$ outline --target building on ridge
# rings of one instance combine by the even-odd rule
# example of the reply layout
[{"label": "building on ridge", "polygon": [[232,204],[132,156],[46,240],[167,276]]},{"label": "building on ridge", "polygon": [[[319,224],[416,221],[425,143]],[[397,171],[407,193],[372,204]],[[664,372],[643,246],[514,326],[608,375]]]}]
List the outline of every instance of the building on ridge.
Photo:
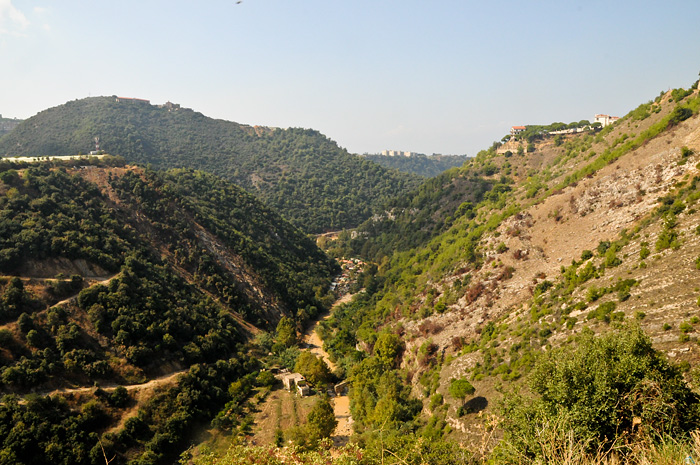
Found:
[{"label": "building on ridge", "polygon": [[612,116],[605,114],[596,114],[594,118],[594,123],[599,123],[604,127],[614,123],[615,122],[620,119],[620,118],[616,116]]},{"label": "building on ridge", "polygon": [[526,126],[512,126],[510,132],[511,135],[514,136],[523,132],[526,130]]}]

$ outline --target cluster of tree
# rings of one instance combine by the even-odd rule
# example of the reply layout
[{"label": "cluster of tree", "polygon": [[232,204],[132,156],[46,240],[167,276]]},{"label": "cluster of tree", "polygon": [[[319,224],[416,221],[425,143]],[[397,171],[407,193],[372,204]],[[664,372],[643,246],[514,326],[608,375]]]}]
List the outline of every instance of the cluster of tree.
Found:
[{"label": "cluster of tree", "polygon": [[27,396],[24,402],[14,395],[5,396],[0,403],[0,459],[1,463],[24,464],[61,463],[99,465],[107,462],[117,465],[128,463],[155,465],[173,462],[190,444],[198,428],[207,426],[209,422],[233,395],[227,386],[234,386],[238,379],[246,380],[258,366],[257,362],[238,352],[236,357],[206,365],[193,365],[188,372],[182,375],[176,384],[157,390],[156,394],[118,429],[113,428],[119,410],[128,406],[131,399],[125,387],[119,387],[110,392],[97,388],[92,398],[77,408],[60,396]]},{"label": "cluster of tree", "polygon": [[107,406],[101,402],[93,400],[87,403],[79,410],[72,409],[63,398],[58,396],[47,397],[35,396],[27,396],[25,403],[15,396],[4,396],[0,405],[0,461],[7,464],[30,465],[48,463],[60,463],[82,465],[94,465],[106,463],[99,440],[99,431],[103,430],[111,421]]},{"label": "cluster of tree", "polygon": [[[229,183],[206,173],[183,169],[160,173],[148,170],[141,176],[130,172],[112,179],[111,183],[117,193],[126,204],[143,213],[157,233],[158,239],[166,244],[178,264],[193,274],[203,287],[219,296],[256,324],[265,325],[277,319],[264,302],[251,301],[251,292],[241,291],[241,285],[226,267],[231,268],[229,256],[239,257],[262,280],[267,292],[272,293],[281,301],[284,311],[299,319],[302,324],[317,313],[331,297],[326,297],[331,277],[337,270],[337,264],[320,251],[311,240],[253,197]],[[221,251],[201,236],[193,221],[212,233],[227,248]]]},{"label": "cluster of tree", "polygon": [[537,140],[540,140],[551,132],[561,131],[569,129],[600,128],[602,125],[598,122],[592,124],[587,120],[583,120],[576,122],[572,122],[568,124],[560,122],[552,123],[548,125],[527,125],[525,130],[515,135],[516,136],[508,135],[504,136],[502,140],[504,142],[513,138],[516,140],[524,140],[531,143]]},{"label": "cluster of tree", "polygon": [[120,155],[130,162],[153,165],[158,168],[190,167],[211,172],[230,180],[256,195],[306,232],[319,232],[356,226],[371,215],[378,206],[394,195],[417,187],[421,178],[388,169],[349,153],[327,138],[314,130],[256,128],[211,118],[187,109],[172,111],[147,104],[124,103],[110,97],[98,97],[74,101],[46,110],[27,120],[0,141],[0,153],[9,156],[38,156],[76,154],[93,146],[93,138],[99,135],[101,148],[111,154]]},{"label": "cluster of tree", "polygon": [[128,256],[120,274],[107,285],[95,285],[80,292],[77,305],[88,314],[95,331],[109,339],[118,353],[130,363],[140,367],[152,366],[170,360],[177,360],[190,364],[205,361],[212,362],[231,352],[240,339],[239,328],[231,312],[217,304],[151,256]]},{"label": "cluster of tree", "polygon": [[59,256],[71,259],[84,259],[107,270],[116,271],[121,263],[130,235],[114,217],[98,188],[77,175],[68,174],[64,169],[53,169],[43,164],[25,169],[21,177],[14,170],[4,171],[0,179],[5,187],[5,195],[0,196],[0,271],[7,273],[14,271],[22,262],[31,259],[39,260]]},{"label": "cluster of tree", "polygon": [[[32,284],[40,292],[29,292],[19,277],[4,280],[0,289],[0,322],[11,324],[0,332],[0,389],[13,392],[68,382],[88,385],[98,380],[125,382],[140,376],[127,373],[157,372],[163,364],[213,363],[234,353],[242,335],[233,311],[256,323],[273,324],[283,311],[290,315],[293,326],[298,327],[325,305],[328,286],[337,265],[320,251],[310,239],[240,189],[207,174],[185,170],[162,173],[117,170],[112,174],[90,170],[91,174],[108,178],[119,202],[109,203],[98,188],[81,177],[87,170],[71,171],[42,164],[17,171],[12,169],[2,172],[0,206],[2,272],[17,272],[23,260],[81,259],[115,273],[108,283],[85,287],[82,276],[61,277]],[[252,300],[225,265],[226,256],[251,273],[263,300]],[[39,312],[56,301],[74,296],[74,301]]]},{"label": "cluster of tree", "polygon": [[374,154],[363,155],[364,158],[387,168],[395,169],[402,172],[410,173],[429,178],[434,177],[449,169],[462,166],[469,158],[465,155],[437,155],[427,156],[423,154],[417,154],[409,157]]},{"label": "cluster of tree", "polygon": [[35,309],[40,305],[25,289],[23,281],[18,277],[9,278],[9,280],[2,291],[0,298],[0,323],[7,322],[15,319],[23,312],[30,312]]},{"label": "cluster of tree", "polygon": [[[384,206],[383,211],[366,221],[357,228],[357,234],[341,233],[339,240],[329,251],[338,256],[358,255],[376,262],[381,262],[383,257],[422,246],[446,231],[461,218],[470,219],[474,217],[476,206],[491,192],[495,185],[501,184],[505,186],[508,180],[504,178],[500,180],[485,179],[478,169],[466,166],[461,169],[452,169],[426,181],[420,188],[408,194],[396,198]],[[497,196],[503,189],[499,189],[491,196]]]},{"label": "cluster of tree", "polygon": [[[445,424],[437,425],[434,417],[425,421],[420,415],[424,403],[411,395],[410,382],[406,371],[399,368],[404,349],[402,339],[398,334],[387,329],[377,331],[386,317],[377,307],[379,293],[360,293],[352,302],[336,308],[331,318],[321,323],[321,333],[324,339],[324,348],[340,367],[339,371],[347,373],[351,384],[351,409],[358,441],[363,447],[360,463],[379,463],[383,460],[389,463],[434,464],[472,463],[475,454],[449,441],[444,434]],[[450,393],[462,401],[474,392],[472,385],[463,379],[454,382]],[[357,340],[369,349],[365,352],[356,349]],[[367,282],[376,279],[374,270],[367,274]],[[379,286],[369,286],[376,291]]]},{"label": "cluster of tree", "polygon": [[502,463],[522,463],[523,458],[530,460],[546,460],[553,450],[543,446],[543,434],[548,434],[553,442],[575,441],[585,452],[593,453],[615,449],[620,454],[631,453],[631,444],[657,441],[662,434],[681,439],[700,425],[700,398],[688,386],[678,368],[670,364],[662,354],[653,348],[651,340],[638,326],[629,325],[620,330],[597,338],[589,331],[579,336],[575,344],[542,354],[528,379],[529,393],[509,391],[505,397],[502,406],[503,428],[506,436],[495,453]]},{"label": "cluster of tree", "polygon": [[173,463],[178,457],[194,441],[197,430],[208,426],[226,404],[235,398],[241,400],[246,397],[235,397],[238,393],[229,388],[240,380],[248,380],[247,376],[259,368],[259,363],[241,351],[233,358],[209,364],[198,364],[191,367],[188,372],[179,379],[177,384],[160,390],[139,410],[137,415],[127,420],[122,429],[115,433],[108,433],[103,436],[103,444],[108,453],[108,457],[116,457],[115,463],[136,463],[146,465]]}]

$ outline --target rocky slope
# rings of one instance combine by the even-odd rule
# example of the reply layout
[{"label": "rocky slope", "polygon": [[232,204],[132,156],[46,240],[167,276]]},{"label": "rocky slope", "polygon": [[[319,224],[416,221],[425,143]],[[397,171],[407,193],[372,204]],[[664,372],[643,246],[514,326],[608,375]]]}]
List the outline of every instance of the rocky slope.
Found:
[{"label": "rocky slope", "polygon": [[[424,399],[424,413],[437,415],[449,424],[458,437],[475,443],[482,439],[487,415],[458,415],[459,402],[448,394],[449,379],[466,376],[476,388],[471,410],[492,412],[502,387],[523,378],[537,352],[565,343],[570,336],[587,328],[604,333],[622,321],[637,321],[657,345],[691,374],[700,361],[697,340],[700,329],[700,275],[696,265],[700,252],[700,213],[697,209],[700,153],[700,126],[698,89],[674,101],[671,91],[631,112],[628,116],[602,131],[565,136],[556,142],[551,136],[535,141],[535,151],[521,154],[496,154],[497,143],[453,175],[454,179],[478,174],[493,185],[508,185],[498,195],[487,193],[468,219],[453,213],[444,233],[434,235],[424,246],[395,255],[380,268],[387,282],[374,315],[383,315],[384,326],[401,335],[405,345],[401,369],[412,382],[414,395]],[[427,400],[436,392],[447,400],[449,409],[430,411]],[[459,204],[452,191],[436,202]]]}]

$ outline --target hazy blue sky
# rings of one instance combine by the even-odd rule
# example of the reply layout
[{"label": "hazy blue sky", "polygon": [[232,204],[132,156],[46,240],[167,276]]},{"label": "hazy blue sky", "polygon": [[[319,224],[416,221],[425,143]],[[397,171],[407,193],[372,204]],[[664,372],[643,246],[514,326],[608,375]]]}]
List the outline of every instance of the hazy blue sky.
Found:
[{"label": "hazy blue sky", "polygon": [[87,96],[116,95],[150,99],[152,103],[175,102],[209,116],[249,124],[316,128],[352,152],[377,152],[386,149],[473,155],[507,133],[511,125],[591,120],[596,112],[621,116],[666,88],[691,86],[700,72],[700,1],[542,0],[519,1],[337,0],[167,0],[46,0],[40,1],[0,0],[0,115],[27,118],[44,109]]}]

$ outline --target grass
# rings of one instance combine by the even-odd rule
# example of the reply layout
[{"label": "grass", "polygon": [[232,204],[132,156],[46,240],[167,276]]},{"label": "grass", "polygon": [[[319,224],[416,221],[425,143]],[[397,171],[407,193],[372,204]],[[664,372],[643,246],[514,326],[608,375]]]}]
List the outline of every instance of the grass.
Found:
[{"label": "grass", "polygon": [[561,424],[552,423],[543,426],[537,433],[539,449],[537,458],[527,457],[517,453],[515,448],[503,443],[499,444],[495,457],[491,457],[488,463],[531,465],[620,465],[624,464],[637,465],[676,465],[688,463],[698,463],[700,459],[700,431],[693,431],[687,439],[678,439],[666,436],[658,437],[654,440],[645,436],[640,437],[638,441],[623,445],[616,445],[608,450],[598,450],[593,453],[587,452],[588,444],[575,440],[573,432],[564,430]]}]

